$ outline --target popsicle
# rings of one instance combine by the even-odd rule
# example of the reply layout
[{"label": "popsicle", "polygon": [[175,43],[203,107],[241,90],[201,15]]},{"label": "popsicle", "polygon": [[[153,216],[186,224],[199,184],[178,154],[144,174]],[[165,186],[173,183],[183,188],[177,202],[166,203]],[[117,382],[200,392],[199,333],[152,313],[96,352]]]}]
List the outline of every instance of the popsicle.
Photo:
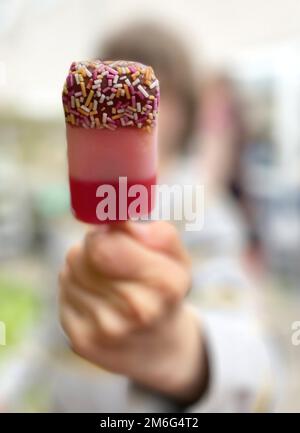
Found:
[{"label": "popsicle", "polygon": [[156,178],[157,152],[157,131],[158,109],[160,97],[159,83],[152,68],[136,62],[119,60],[115,61],[93,61],[72,62],[63,90],[63,104],[65,116],[68,153],[69,181],[72,213],[78,219],[87,223],[98,224],[137,218],[150,214],[154,207]]}]

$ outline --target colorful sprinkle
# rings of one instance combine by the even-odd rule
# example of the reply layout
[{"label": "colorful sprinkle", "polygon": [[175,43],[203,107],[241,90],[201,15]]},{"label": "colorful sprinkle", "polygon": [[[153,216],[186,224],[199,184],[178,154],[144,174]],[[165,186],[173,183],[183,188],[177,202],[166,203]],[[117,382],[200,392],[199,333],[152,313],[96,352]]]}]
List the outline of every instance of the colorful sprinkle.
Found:
[{"label": "colorful sprinkle", "polygon": [[159,83],[155,76],[152,68],[136,62],[116,61],[104,61],[97,60],[88,62],[72,62],[63,90],[63,100],[66,122],[76,127],[93,128],[107,128],[113,131],[120,127],[136,127],[150,132],[155,125],[158,113],[159,97]]}]

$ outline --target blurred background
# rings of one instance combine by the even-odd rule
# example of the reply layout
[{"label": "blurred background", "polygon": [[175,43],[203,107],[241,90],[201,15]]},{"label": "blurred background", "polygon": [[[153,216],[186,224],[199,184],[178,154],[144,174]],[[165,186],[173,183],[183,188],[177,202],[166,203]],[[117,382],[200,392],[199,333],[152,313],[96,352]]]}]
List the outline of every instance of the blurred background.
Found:
[{"label": "blurred background", "polygon": [[[56,369],[61,378],[71,362],[76,362],[57,339],[56,295],[58,270],[68,246],[83,236],[85,227],[73,219],[69,210],[64,116],[61,101],[61,89],[71,61],[99,57],[103,42],[131,22],[152,21],[162,28],[167,28],[181,39],[192,57],[198,104],[194,137],[194,154],[203,170],[212,196],[219,195],[215,191],[226,190],[228,194],[221,194],[225,205],[239,214],[242,222],[231,232],[221,214],[215,217],[214,226],[204,227],[198,247],[223,257],[238,255],[259,287],[265,326],[280,348],[287,373],[284,379],[284,392],[276,410],[300,411],[300,377],[299,372],[300,348],[291,344],[291,323],[300,319],[300,17],[300,3],[296,0],[248,1],[184,0],[142,2],[133,0],[112,1],[0,0],[0,320],[6,324],[6,346],[0,344],[0,410],[51,410],[51,384],[46,384],[48,372]],[[218,152],[226,156],[216,162]],[[46,354],[45,347],[52,349]]]}]

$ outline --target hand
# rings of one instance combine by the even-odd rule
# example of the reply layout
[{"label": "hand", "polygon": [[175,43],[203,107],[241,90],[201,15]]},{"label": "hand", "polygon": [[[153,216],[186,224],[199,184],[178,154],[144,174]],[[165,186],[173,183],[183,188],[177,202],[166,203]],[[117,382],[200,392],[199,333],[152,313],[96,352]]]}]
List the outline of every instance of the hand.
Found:
[{"label": "hand", "polygon": [[113,372],[125,375],[145,386],[179,400],[190,401],[198,397],[203,390],[207,376],[206,359],[200,323],[192,308],[185,304],[183,300],[191,285],[190,260],[173,226],[165,222],[157,222],[146,224],[127,222],[114,227],[102,226],[88,233],[83,243],[69,250],[64,268],[60,274],[60,313],[61,323],[70,340],[70,344],[76,353],[94,363]]}]

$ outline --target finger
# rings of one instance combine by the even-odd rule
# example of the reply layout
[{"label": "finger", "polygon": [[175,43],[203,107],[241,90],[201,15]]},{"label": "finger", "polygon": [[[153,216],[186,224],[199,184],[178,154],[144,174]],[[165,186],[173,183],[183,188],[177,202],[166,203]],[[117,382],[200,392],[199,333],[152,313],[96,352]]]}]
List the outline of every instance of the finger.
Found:
[{"label": "finger", "polygon": [[119,296],[112,288],[112,280],[105,277],[102,273],[98,272],[91,266],[83,248],[79,245],[71,248],[67,255],[65,269],[62,273],[62,276],[65,276],[65,280],[68,278],[72,279],[75,283],[83,289],[83,291],[94,293],[112,303],[114,307],[118,309],[125,314],[130,315],[131,311],[123,298]]},{"label": "finger", "polygon": [[[107,288],[111,296],[103,297],[109,303],[128,319],[133,320],[137,323],[143,326],[148,326],[155,322],[168,309],[169,297],[166,297],[156,289],[151,289],[139,283],[128,281],[116,280],[111,282]],[[60,302],[70,303],[80,316],[86,315],[86,312],[97,300],[102,298],[97,292],[97,290],[90,290],[94,297],[91,301],[92,305],[86,306],[87,291],[82,289],[81,285],[66,264],[59,276],[60,284]],[[76,291],[83,292],[84,300],[76,296]]]},{"label": "finger", "polygon": [[128,221],[120,227],[122,229],[149,248],[165,253],[172,258],[181,262],[185,265],[190,265],[190,258],[188,253],[184,247],[176,229],[172,224],[164,221],[160,221],[148,223],[137,223]]},{"label": "finger", "polygon": [[78,313],[78,316],[89,322],[98,340],[106,341],[107,343],[111,339],[115,340],[121,338],[134,331],[136,327],[136,322],[123,315],[110,303],[98,296],[89,292],[83,291],[81,287],[76,284],[69,276],[65,281],[62,282],[61,295],[61,299],[63,304],[71,308]]},{"label": "finger", "polygon": [[81,317],[73,308],[70,304],[63,302],[65,303],[60,304],[59,313],[60,322],[63,330],[68,338],[70,345],[74,351],[84,357],[84,354],[88,349],[91,339],[92,331],[89,323]]},{"label": "finger", "polygon": [[138,283],[119,281],[115,283],[114,290],[124,299],[131,310],[133,314],[132,315],[135,319],[137,323],[143,327],[147,327],[158,321],[160,317],[162,317],[167,309],[167,303],[165,298],[155,289],[151,289]]},{"label": "finger", "polygon": [[[162,290],[169,288],[170,282],[180,288],[183,278],[187,279],[185,274],[188,274],[184,268],[175,261],[161,252],[150,250],[122,231],[113,231],[108,234],[94,232],[90,233],[86,236],[85,249],[87,255],[87,259],[95,270],[106,277],[136,281],[154,287],[162,288]],[[174,276],[181,277],[176,283]]]},{"label": "finger", "polygon": [[59,283],[60,288],[59,293],[59,302],[60,306],[66,305],[72,308],[77,315],[82,318],[90,318],[90,312],[89,314],[90,307],[90,303],[89,298],[87,295],[81,297],[76,296],[76,291],[83,291],[83,296],[86,292],[81,290],[83,289],[79,287],[77,283],[74,279],[72,274],[67,264],[60,273],[59,278]]}]

